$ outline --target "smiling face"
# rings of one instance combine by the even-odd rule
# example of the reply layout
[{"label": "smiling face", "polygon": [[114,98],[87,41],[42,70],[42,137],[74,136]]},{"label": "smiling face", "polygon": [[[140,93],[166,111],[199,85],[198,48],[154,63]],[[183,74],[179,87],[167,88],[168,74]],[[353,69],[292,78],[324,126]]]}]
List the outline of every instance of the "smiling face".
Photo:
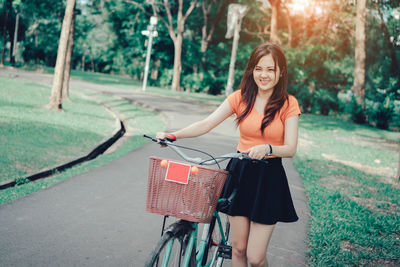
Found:
[{"label": "smiling face", "polygon": [[259,61],[254,68],[253,73],[253,77],[256,84],[258,88],[259,92],[261,91],[265,92],[270,90],[273,91],[274,87],[278,83],[280,75],[280,70],[278,64],[275,64],[274,60],[271,54],[261,57]]}]

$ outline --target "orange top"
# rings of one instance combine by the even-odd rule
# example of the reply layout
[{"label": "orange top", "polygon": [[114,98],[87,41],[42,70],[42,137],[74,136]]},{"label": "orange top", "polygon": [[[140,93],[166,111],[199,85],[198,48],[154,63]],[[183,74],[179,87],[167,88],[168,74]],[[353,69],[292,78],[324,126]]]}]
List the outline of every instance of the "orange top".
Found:
[{"label": "orange top", "polygon": [[[264,130],[264,136],[262,135],[261,128],[262,119],[264,118],[264,114],[259,113],[254,106],[252,109],[243,121],[239,124],[240,136],[239,143],[237,147],[237,151],[244,151],[254,146],[264,144],[270,144],[276,146],[284,145],[284,136],[285,120],[290,117],[302,114],[301,113],[297,99],[290,94],[289,97],[280,110],[276,113],[275,117]],[[241,100],[241,91],[238,90],[228,96],[228,101],[233,112],[237,115],[245,109],[245,105]]]}]

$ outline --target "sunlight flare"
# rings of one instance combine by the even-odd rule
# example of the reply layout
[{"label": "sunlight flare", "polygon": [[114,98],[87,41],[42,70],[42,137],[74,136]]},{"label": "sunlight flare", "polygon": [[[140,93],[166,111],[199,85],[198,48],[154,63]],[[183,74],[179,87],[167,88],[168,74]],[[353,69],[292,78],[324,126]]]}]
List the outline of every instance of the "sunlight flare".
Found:
[{"label": "sunlight flare", "polygon": [[315,1],[309,0],[295,0],[287,4],[290,13],[295,14],[302,14],[307,15],[305,14],[312,15],[310,14],[317,15],[322,15],[323,11],[323,10]]}]

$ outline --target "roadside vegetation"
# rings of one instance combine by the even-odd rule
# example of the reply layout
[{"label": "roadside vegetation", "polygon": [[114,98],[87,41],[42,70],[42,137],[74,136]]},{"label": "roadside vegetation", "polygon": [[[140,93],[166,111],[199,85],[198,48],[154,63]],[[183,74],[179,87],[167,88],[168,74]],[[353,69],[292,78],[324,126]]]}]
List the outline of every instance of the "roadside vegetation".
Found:
[{"label": "roadside vegetation", "polygon": [[0,108],[2,125],[1,130],[2,146],[6,147],[1,155],[0,180],[6,180],[12,177],[20,177],[35,173],[44,168],[48,168],[73,159],[78,155],[83,155],[88,152],[104,139],[111,135],[115,127],[114,118],[103,107],[92,101],[71,95],[71,101],[65,103],[66,112],[50,111],[44,108],[49,96],[49,88],[18,79],[0,76],[0,93],[2,97]]},{"label": "roadside vegetation", "polygon": [[[71,93],[71,101],[65,101],[63,104],[65,112],[50,111],[44,107],[48,100],[50,89],[24,80],[0,76],[0,93],[3,97],[0,103],[1,119],[0,135],[3,149],[0,158],[0,182],[13,179],[22,185],[0,191],[0,204],[42,189],[73,176],[110,161],[125,154],[142,145],[145,141],[141,137],[144,133],[153,134],[163,129],[164,124],[157,114],[136,106],[123,99],[113,97],[93,92],[85,92],[81,90],[79,95]],[[94,160],[79,165],[52,177],[25,184],[26,180],[22,177],[59,165],[88,154],[92,149],[102,142],[111,137],[119,126],[113,116],[99,102],[103,103],[124,117],[129,137],[114,153],[101,155]],[[84,92],[85,98],[81,97]]]},{"label": "roadside vegetation", "polygon": [[400,182],[395,178],[398,165],[400,138],[400,133],[387,131],[348,122],[335,118],[324,116],[305,114],[300,119],[299,146],[294,163],[303,180],[309,202],[310,212],[309,249],[309,266],[398,266],[400,261]]},{"label": "roadside vegetation", "polygon": [[[304,112],[327,115],[346,113],[356,122],[382,129],[400,130],[400,73],[399,0],[387,1],[379,0],[362,2],[342,0],[331,1],[311,0],[260,0],[256,1],[237,1],[249,8],[242,21],[234,73],[233,88],[237,88],[251,52],[257,45],[268,41],[280,43],[287,57],[289,81],[289,92],[296,96]],[[135,80],[142,80],[148,39],[141,33],[149,27],[150,17],[149,11],[159,19],[155,26],[159,36],[153,39],[148,81],[149,86],[165,88],[170,87],[177,91],[202,92],[201,97],[207,94],[224,95],[234,40],[225,38],[228,28],[227,19],[237,17],[229,13],[230,0],[214,1],[171,1],[171,5],[164,5],[162,1],[129,1],[119,0],[109,1],[87,0],[76,2],[74,17],[64,28],[74,32],[74,46],[70,64],[71,70],[77,70],[126,75]],[[3,52],[0,58],[0,65],[52,67],[56,65],[61,27],[66,8],[71,1],[48,0],[42,1],[0,0],[0,11],[5,19],[0,19],[2,39],[0,43]],[[120,78],[121,86],[131,85],[127,77],[124,82]],[[99,82],[109,82],[99,75]],[[172,94],[172,90],[164,90],[159,92]],[[67,38],[61,38],[64,44]]]}]

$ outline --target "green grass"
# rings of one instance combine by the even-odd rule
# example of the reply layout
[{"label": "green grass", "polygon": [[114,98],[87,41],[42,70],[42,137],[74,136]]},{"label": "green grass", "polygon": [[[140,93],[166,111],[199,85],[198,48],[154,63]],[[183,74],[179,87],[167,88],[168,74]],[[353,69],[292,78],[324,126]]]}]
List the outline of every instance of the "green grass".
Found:
[{"label": "green grass", "polygon": [[64,103],[65,112],[49,110],[44,107],[49,102],[50,89],[45,87],[24,81],[0,76],[0,93],[2,97],[0,101],[0,125],[0,135],[2,146],[2,152],[0,156],[0,181],[16,178],[37,172],[42,169],[72,160],[78,155],[85,155],[100,142],[111,135],[115,126],[114,118],[101,106],[94,102],[71,95],[71,100]]},{"label": "green grass", "polygon": [[[20,177],[30,173],[34,173],[41,169],[46,169],[85,155],[101,142],[112,135],[116,127],[114,118],[100,105],[93,101],[83,99],[71,94],[72,101],[63,103],[66,112],[58,112],[45,109],[51,89],[18,79],[14,79],[0,76],[0,82],[2,86],[0,90],[2,97],[0,104],[0,111],[2,115],[0,119],[1,126],[0,131],[4,149],[2,149],[0,165],[1,180],[15,179],[19,182],[24,182]],[[79,165],[52,177],[0,191],[0,204],[4,203],[50,186],[58,182],[106,163],[123,155],[142,145],[147,141],[141,136],[145,133],[152,135],[164,128],[164,124],[157,114],[136,106],[122,99],[90,92],[79,91],[98,101],[105,103],[114,110],[123,115],[127,128],[134,132],[128,140],[113,153],[101,155],[94,160]]]},{"label": "green grass", "polygon": [[309,265],[314,266],[351,266],[371,264],[375,266],[383,266],[387,264],[400,265],[400,184],[395,178],[398,162],[400,138],[400,133],[385,131],[358,125],[335,118],[306,114],[301,116],[299,136],[299,148],[294,162],[297,169],[303,178],[311,212],[311,217],[309,237]]},{"label": "green grass", "polygon": [[[134,80],[127,76],[117,75],[113,75],[100,73],[88,72],[84,72],[77,70],[72,70],[71,73],[71,77],[74,78],[95,83],[109,85],[111,85],[130,86],[134,85],[135,86],[140,86],[140,82]],[[49,69],[48,72],[53,73],[53,69]]]}]

